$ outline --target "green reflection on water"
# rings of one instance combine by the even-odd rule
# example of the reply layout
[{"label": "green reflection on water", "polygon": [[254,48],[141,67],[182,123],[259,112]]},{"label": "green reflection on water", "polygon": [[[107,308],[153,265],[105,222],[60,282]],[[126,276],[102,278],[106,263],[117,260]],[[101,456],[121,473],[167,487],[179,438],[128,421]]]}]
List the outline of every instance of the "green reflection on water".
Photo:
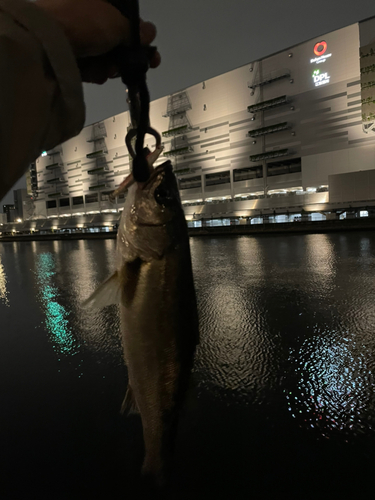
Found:
[{"label": "green reflection on water", "polygon": [[4,303],[5,305],[9,307],[10,306],[8,297],[7,282],[7,278],[6,276],[4,267],[1,261],[1,255],[0,258],[0,301]]},{"label": "green reflection on water", "polygon": [[53,284],[53,279],[56,274],[55,269],[55,261],[52,253],[43,253],[37,256],[36,270],[38,286],[40,290],[39,295],[45,310],[46,318],[46,326],[51,335],[51,339],[55,350],[67,355],[73,355],[77,354],[80,347],[69,326],[68,318],[69,312],[57,300],[60,295],[58,288]]}]

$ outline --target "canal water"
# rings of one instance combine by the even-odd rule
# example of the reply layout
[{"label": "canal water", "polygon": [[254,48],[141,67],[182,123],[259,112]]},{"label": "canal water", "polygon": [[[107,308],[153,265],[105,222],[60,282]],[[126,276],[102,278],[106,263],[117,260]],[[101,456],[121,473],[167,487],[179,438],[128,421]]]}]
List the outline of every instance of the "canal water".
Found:
[{"label": "canal water", "polygon": [[[375,231],[327,234],[194,238],[190,240],[201,327],[201,342],[197,352],[192,385],[179,426],[174,473],[167,498],[184,499],[274,499],[278,498],[317,499],[367,498],[373,495],[373,476],[375,453],[375,397],[374,393],[375,347]],[[84,241],[0,243],[0,499],[141,499],[138,474],[143,458],[141,423],[138,416],[120,417],[119,412],[128,377],[122,358],[118,313],[115,305],[100,311],[84,309],[81,302],[114,270],[115,240]]]}]

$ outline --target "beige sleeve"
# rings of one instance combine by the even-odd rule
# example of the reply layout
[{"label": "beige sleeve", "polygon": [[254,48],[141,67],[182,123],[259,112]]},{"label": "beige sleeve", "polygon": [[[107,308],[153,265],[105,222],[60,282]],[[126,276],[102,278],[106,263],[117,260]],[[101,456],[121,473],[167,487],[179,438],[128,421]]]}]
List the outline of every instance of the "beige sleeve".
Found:
[{"label": "beige sleeve", "polygon": [[80,132],[84,124],[85,112],[81,79],[72,49],[60,26],[37,7],[26,0],[0,0],[0,182],[0,199],[8,192],[16,181],[23,175],[29,164],[39,156],[43,150],[48,150],[74,136]]}]

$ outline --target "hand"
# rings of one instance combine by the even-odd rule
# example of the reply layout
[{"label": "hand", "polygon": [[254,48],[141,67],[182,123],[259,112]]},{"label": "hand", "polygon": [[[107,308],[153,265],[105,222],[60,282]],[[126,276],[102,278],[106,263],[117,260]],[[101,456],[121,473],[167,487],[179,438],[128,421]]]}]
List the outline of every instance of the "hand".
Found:
[{"label": "hand", "polygon": [[[35,4],[56,20],[60,24],[69,40],[75,54],[80,68],[83,81],[102,84],[109,78],[114,78],[118,76],[118,67],[110,51],[121,44],[130,44],[130,31],[129,22],[115,7],[103,0],[37,0]],[[150,45],[156,36],[156,27],[151,23],[141,21],[140,26],[141,44]],[[160,54],[156,53],[149,65],[154,68],[160,64]]]}]

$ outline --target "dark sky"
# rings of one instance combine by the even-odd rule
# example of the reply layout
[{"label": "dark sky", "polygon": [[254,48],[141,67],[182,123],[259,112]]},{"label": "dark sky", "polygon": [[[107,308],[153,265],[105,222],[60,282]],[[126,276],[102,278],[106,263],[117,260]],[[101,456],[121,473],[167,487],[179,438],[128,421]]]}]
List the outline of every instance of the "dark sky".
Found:
[{"label": "dark sky", "polygon": [[[260,58],[307,40],[375,15],[375,6],[370,0],[325,0],[184,0],[140,0],[140,8],[142,17],[155,23],[158,29],[158,35],[155,42],[162,56],[162,65],[156,70],[151,70],[148,77],[151,99],[153,100],[228,71]],[[119,81],[111,81],[102,86],[85,85],[85,95],[87,110],[86,125],[122,112],[127,109],[123,87]],[[7,202],[12,202],[12,196],[7,196]]]}]

